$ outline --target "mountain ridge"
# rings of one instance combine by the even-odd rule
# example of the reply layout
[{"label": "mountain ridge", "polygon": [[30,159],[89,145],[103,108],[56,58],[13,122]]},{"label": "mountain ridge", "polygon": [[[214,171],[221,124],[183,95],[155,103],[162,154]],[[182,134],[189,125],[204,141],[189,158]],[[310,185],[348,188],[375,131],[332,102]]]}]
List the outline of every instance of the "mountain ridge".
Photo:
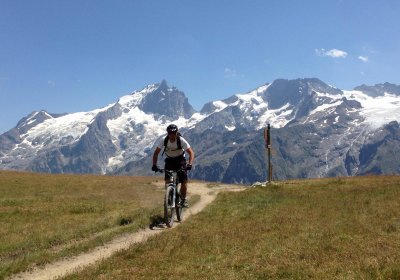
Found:
[{"label": "mountain ridge", "polygon": [[[376,155],[384,153],[388,154],[388,149],[378,137],[371,140],[374,144],[367,147],[367,138],[370,132],[377,133],[386,140],[392,137],[392,143],[396,143],[398,126],[391,124],[393,134],[384,129],[389,123],[400,121],[400,87],[389,83],[357,87],[352,91],[341,90],[328,85],[316,78],[290,80],[280,79],[260,86],[244,94],[236,94],[223,100],[209,101],[198,113],[191,105],[183,92],[174,87],[169,87],[165,79],[160,83],[147,86],[128,95],[123,96],[116,102],[92,111],[69,114],[50,114],[43,110],[32,113],[21,119],[17,126],[0,136],[0,169],[30,170],[40,172],[62,173],[149,174],[148,167],[155,141],[165,133],[165,127],[172,122],[177,123],[196,151],[196,166],[192,173],[194,178],[228,182],[248,182],[265,177],[265,159],[260,152],[263,148],[260,132],[269,122],[273,126],[276,144],[275,169],[277,178],[294,178],[357,175],[360,170],[368,171],[366,160],[377,162],[373,157],[364,157],[369,150]],[[400,172],[394,161],[390,161],[392,166],[386,163],[384,168],[369,168],[378,172]],[[294,146],[307,152],[306,153],[291,151]],[[302,157],[306,168],[298,167]],[[248,170],[247,174],[242,174],[241,170]],[[309,150],[308,143],[314,148]],[[380,148],[371,149],[373,145]]]}]

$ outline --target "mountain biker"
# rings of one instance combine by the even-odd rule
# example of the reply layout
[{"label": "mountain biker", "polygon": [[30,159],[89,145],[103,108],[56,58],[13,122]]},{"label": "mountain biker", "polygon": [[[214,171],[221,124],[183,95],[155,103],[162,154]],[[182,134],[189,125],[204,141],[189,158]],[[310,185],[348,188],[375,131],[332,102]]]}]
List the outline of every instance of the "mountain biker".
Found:
[{"label": "mountain biker", "polygon": [[[187,170],[191,170],[194,159],[194,152],[187,140],[182,137],[178,132],[178,127],[174,124],[170,124],[167,128],[167,136],[159,141],[155,150],[153,154],[153,160],[152,171],[159,171],[157,164],[159,152],[164,148],[163,154],[166,153],[165,164],[165,170],[182,170],[177,173],[181,186],[182,203],[186,208],[188,205],[186,198],[187,188],[187,180],[188,182]],[[169,175],[165,172],[165,181],[168,182],[169,180]],[[186,162],[185,153],[186,151],[189,155],[188,163]]]}]

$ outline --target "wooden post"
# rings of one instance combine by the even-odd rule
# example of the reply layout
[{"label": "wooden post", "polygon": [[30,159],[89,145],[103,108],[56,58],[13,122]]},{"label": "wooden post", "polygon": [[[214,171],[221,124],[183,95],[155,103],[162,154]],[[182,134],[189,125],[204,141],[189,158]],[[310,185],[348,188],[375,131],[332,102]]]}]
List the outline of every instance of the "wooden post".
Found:
[{"label": "wooden post", "polygon": [[269,123],[266,129],[264,129],[264,135],[265,143],[268,154],[268,182],[270,183],[272,180],[272,172],[271,155],[271,146],[270,129],[270,125]]}]

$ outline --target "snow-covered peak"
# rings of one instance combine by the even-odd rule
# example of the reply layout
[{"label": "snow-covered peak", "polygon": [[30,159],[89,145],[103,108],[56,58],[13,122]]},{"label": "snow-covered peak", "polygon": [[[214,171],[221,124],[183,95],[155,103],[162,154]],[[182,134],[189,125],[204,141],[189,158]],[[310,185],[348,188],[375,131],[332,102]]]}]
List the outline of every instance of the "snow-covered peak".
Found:
[{"label": "snow-covered peak", "polygon": [[33,125],[41,122],[47,119],[52,118],[53,118],[53,116],[44,110],[40,110],[42,111],[37,111],[33,112],[26,117],[21,120],[17,125],[17,128],[19,128]]},{"label": "snow-covered peak", "polygon": [[255,103],[259,105],[260,104],[264,102],[263,98],[259,95],[257,91],[253,91],[246,94],[237,94],[238,99],[237,103]]},{"label": "snow-covered peak", "polygon": [[49,114],[49,113],[44,110],[42,110],[38,112],[34,112],[30,114],[26,120],[26,123],[29,123],[33,121],[40,115],[41,115],[48,118],[53,118],[53,116]]},{"label": "snow-covered peak", "polygon": [[[183,92],[174,87],[169,87],[165,81],[151,85],[121,97],[117,102],[100,109],[63,115],[50,114],[45,111],[35,112],[22,119],[15,128],[3,138],[4,148],[0,152],[0,162],[4,168],[28,168],[56,172],[91,172],[95,171],[110,172],[131,162],[137,162],[150,156],[155,142],[166,133],[165,129],[169,123],[175,123],[185,135],[198,135],[207,130],[213,130],[225,132],[237,129],[256,130],[263,128],[270,124],[275,128],[286,127],[289,123],[296,124],[313,123],[321,127],[333,130],[340,128],[350,131],[362,125],[362,131],[368,132],[367,125],[374,129],[395,120],[400,122],[400,94],[396,94],[397,87],[386,85],[378,88],[380,95],[372,95],[360,90],[342,91],[315,79],[278,80],[245,93],[238,93],[226,99],[209,102],[200,113],[193,110]],[[91,167],[94,163],[98,165],[95,170]],[[36,162],[41,162],[44,166],[38,166]]]},{"label": "snow-covered peak", "polygon": [[[377,95],[373,96],[362,91],[356,90],[343,90],[341,95],[319,92],[316,93],[315,99],[318,105],[315,109],[310,112],[309,116],[322,112],[329,114],[334,111],[346,100],[355,101],[361,104],[361,108],[352,111],[359,113],[364,118],[366,123],[370,126],[371,129],[375,129],[384,125],[392,121],[400,121],[400,96],[393,94],[384,93],[383,95]],[[309,121],[311,118],[307,118],[305,122]]]},{"label": "snow-covered peak", "polygon": [[[287,103],[278,108],[270,108],[266,95],[271,84],[266,84],[248,92],[236,94],[227,99],[211,102],[205,105],[201,112],[203,116],[209,117],[208,120],[209,124],[202,127],[207,127],[211,128],[215,127],[215,123],[212,122],[217,118],[225,119],[225,124],[223,121],[219,122],[219,126],[229,130],[233,130],[238,127],[244,127],[248,129],[259,129],[265,127],[269,123],[273,123],[275,128],[282,127],[292,120],[294,108],[291,104]],[[221,117],[213,116],[221,114]]]},{"label": "snow-covered peak", "polygon": [[212,104],[214,107],[214,112],[218,112],[224,109],[228,106],[228,104],[222,101],[213,101]]},{"label": "snow-covered peak", "polygon": [[270,85],[271,84],[267,84],[253,90],[243,94],[235,94],[236,99],[230,98],[235,101],[229,104],[230,105],[231,105],[235,106],[241,104],[247,104],[251,103],[259,105],[266,102],[263,97],[267,90]]},{"label": "snow-covered peak", "polygon": [[120,166],[130,161],[136,160],[145,156],[158,138],[166,133],[165,129],[169,123],[174,123],[184,130],[192,127],[206,116],[195,112],[188,102],[184,94],[174,87],[168,87],[167,83],[164,79],[160,84],[156,84],[150,85],[143,89],[132,93],[132,94],[121,97],[118,102],[121,107],[121,111],[120,115],[114,118],[107,120],[107,126],[110,133],[112,143],[116,148],[115,156],[110,158],[107,167],[110,169]]},{"label": "snow-covered peak", "polygon": [[120,98],[118,102],[122,107],[132,107],[139,106],[143,101],[146,96],[150,93],[154,92],[159,86],[159,84],[152,84],[140,90],[134,91],[132,94],[126,95]]},{"label": "snow-covered peak", "polygon": [[367,122],[373,127],[371,128],[377,128],[388,123],[392,121],[396,121],[400,122],[400,96],[393,94],[384,93],[384,95],[375,97],[370,96],[360,91],[355,90],[351,91],[343,91],[346,98],[350,100],[355,100],[361,103],[362,107],[361,114],[365,117]]},{"label": "snow-covered peak", "polygon": [[80,112],[69,114],[56,118],[51,117],[39,124],[31,128],[26,134],[22,134],[20,138],[24,139],[23,143],[33,147],[38,145],[43,146],[45,145],[49,147],[53,145],[72,143],[76,141],[87,131],[88,127],[97,115],[99,113],[105,111],[112,106],[112,104],[103,108],[87,112]]}]

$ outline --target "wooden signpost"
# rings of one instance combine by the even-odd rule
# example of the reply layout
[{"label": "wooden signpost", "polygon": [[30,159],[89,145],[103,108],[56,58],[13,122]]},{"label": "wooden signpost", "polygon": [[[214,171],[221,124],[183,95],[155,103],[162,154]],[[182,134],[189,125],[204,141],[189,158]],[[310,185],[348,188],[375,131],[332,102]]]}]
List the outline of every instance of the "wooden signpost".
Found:
[{"label": "wooden signpost", "polygon": [[270,129],[270,124],[268,124],[267,128],[264,129],[264,132],[265,146],[267,150],[268,156],[268,181],[269,183],[272,182],[272,172],[271,155],[271,146]]}]

